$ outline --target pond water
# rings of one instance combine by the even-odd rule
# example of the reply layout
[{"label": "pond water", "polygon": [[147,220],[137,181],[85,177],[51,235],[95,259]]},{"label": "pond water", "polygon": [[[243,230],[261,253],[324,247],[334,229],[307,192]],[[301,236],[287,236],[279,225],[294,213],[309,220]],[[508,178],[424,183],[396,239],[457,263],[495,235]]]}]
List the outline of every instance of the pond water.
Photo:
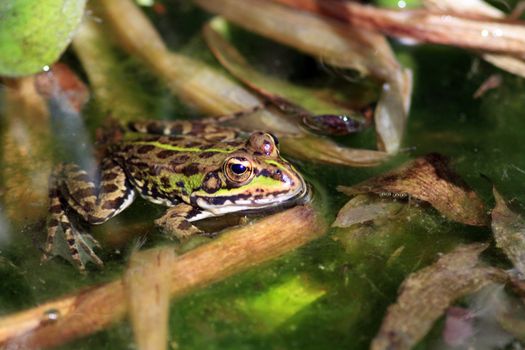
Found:
[{"label": "pond water", "polygon": [[[409,214],[386,224],[370,234],[358,235],[351,229],[332,228],[322,237],[282,257],[220,282],[171,303],[169,327],[171,349],[276,349],[367,348],[380,327],[388,305],[395,302],[400,284],[411,273],[434,262],[440,253],[444,253],[461,243],[492,241],[490,228],[475,228],[448,221],[432,208],[414,206]],[[481,196],[489,209],[493,207],[492,185],[517,204],[524,203],[525,149],[522,133],[525,128],[525,85],[522,79],[500,71],[472,54],[458,49],[433,46],[404,46],[393,42],[397,58],[414,72],[414,91],[409,121],[400,154],[377,168],[356,168],[321,164],[290,158],[314,187],[317,208],[330,224],[349,197],[336,191],[336,185],[351,185],[391,169],[406,161],[431,152],[438,152],[449,157],[453,168]],[[2,202],[0,206],[0,315],[25,309],[93,284],[110,281],[122,275],[130,252],[140,245],[150,247],[169,242],[151,223],[164,210],[140,199],[115,219],[92,230],[104,248],[98,251],[105,262],[104,269],[91,268],[83,277],[69,263],[57,258],[41,265],[39,245],[45,240],[45,203],[36,195],[46,186],[44,173],[30,173],[35,170],[20,151],[20,143],[42,166],[42,170],[49,170],[48,159],[64,157],[67,141],[34,125],[35,119],[25,113],[17,121],[8,104],[14,103],[3,86],[1,103],[2,111]],[[348,80],[305,56],[236,28],[232,36],[236,44],[252,57],[260,57],[260,65],[280,76],[304,83],[353,84]],[[174,96],[137,60],[118,50],[120,62],[114,78],[124,82],[134,101],[153,119],[193,118],[199,114]],[[145,9],[170,48],[201,59],[216,67],[220,67],[207,50],[198,30],[209,16],[187,2],[167,1],[163,13]],[[88,337],[63,345],[59,349],[134,349],[131,325],[125,321]],[[82,113],[87,123],[86,135],[76,134],[74,139],[92,138],[106,115],[97,100],[92,98]],[[357,147],[373,147],[375,141],[372,129],[339,141]],[[473,93],[492,74],[502,75],[502,84],[476,100]],[[439,347],[443,320],[418,347]],[[85,70],[71,50],[62,58],[87,81]],[[492,248],[486,257],[498,266],[508,266],[501,254]],[[29,184],[29,189],[19,189],[19,184]],[[207,243],[199,237],[193,244]]]}]

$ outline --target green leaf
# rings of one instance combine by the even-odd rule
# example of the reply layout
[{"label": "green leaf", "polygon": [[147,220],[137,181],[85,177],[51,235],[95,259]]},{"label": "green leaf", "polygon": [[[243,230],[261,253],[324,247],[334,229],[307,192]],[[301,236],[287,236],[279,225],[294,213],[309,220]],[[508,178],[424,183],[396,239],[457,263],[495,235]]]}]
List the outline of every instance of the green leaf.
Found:
[{"label": "green leaf", "polygon": [[0,4],[0,75],[13,76],[27,75],[41,71],[47,65],[54,63],[69,44],[80,21],[84,12],[85,0],[43,0],[39,1],[25,0],[2,0]]}]

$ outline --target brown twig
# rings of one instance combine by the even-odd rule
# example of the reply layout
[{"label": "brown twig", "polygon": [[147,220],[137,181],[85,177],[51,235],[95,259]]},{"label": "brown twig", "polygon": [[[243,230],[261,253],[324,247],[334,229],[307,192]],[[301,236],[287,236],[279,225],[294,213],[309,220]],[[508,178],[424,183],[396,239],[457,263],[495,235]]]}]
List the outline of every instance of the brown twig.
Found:
[{"label": "brown twig", "polygon": [[522,22],[505,20],[475,19],[463,17],[451,14],[434,13],[424,9],[408,10],[401,11],[377,8],[372,6],[362,5],[354,2],[334,0],[273,0],[293,7],[330,16],[349,23],[355,27],[360,28],[379,31],[387,35],[399,37],[408,37],[424,42],[436,43],[483,51],[510,54],[521,57],[525,57],[525,27]]},{"label": "brown twig", "polygon": [[[173,263],[170,267],[171,285],[171,297],[180,297],[196,289],[201,288],[284,254],[322,235],[326,227],[315,214],[311,206],[299,206],[260,220],[254,224],[231,230],[217,239],[210,242],[174,259]],[[0,319],[0,348],[13,349],[46,348],[59,345],[101,330],[124,317],[127,311],[127,306],[123,281],[120,279],[113,282],[91,288],[16,314],[10,315]]]}]

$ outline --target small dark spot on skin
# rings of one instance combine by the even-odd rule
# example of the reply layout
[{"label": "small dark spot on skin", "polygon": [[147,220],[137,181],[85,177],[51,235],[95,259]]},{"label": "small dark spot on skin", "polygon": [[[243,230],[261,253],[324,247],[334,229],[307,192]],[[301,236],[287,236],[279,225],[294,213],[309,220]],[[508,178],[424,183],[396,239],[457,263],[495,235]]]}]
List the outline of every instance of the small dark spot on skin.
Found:
[{"label": "small dark spot on skin", "polygon": [[183,129],[182,125],[178,125],[174,126],[169,129],[169,133],[173,135],[177,134],[181,134],[183,130]]},{"label": "small dark spot on skin", "polygon": [[149,164],[148,164],[144,162],[137,162],[133,164],[133,165],[139,169],[144,170],[148,169],[150,168]]},{"label": "small dark spot on skin", "polygon": [[201,210],[199,208],[193,207],[192,208],[189,213],[188,213],[186,217],[187,217],[187,219],[193,218],[194,217],[200,213],[201,213]]},{"label": "small dark spot on skin", "polygon": [[168,188],[172,187],[170,185],[170,181],[168,177],[164,176],[163,178],[162,176],[160,180],[162,185],[164,188]]},{"label": "small dark spot on skin", "polygon": [[182,164],[189,160],[190,157],[187,155],[178,155],[173,159],[171,160],[171,164],[176,164],[174,165]]},{"label": "small dark spot on skin", "polygon": [[136,152],[139,154],[144,154],[150,152],[154,149],[155,149],[155,146],[151,145],[143,145],[138,148]]},{"label": "small dark spot on skin", "polygon": [[214,156],[216,154],[213,152],[203,152],[199,154],[199,158],[203,159],[207,159]]},{"label": "small dark spot on skin", "polygon": [[109,193],[117,191],[119,188],[115,184],[109,183],[111,184],[104,184],[102,187],[102,192]]},{"label": "small dark spot on skin", "polygon": [[180,181],[176,182],[176,184],[178,187],[183,188],[185,187],[185,183],[183,181]]},{"label": "small dark spot on skin", "polygon": [[74,181],[83,182],[89,182],[90,180],[87,174],[81,173],[77,174],[76,174],[73,179]]},{"label": "small dark spot on skin", "polygon": [[198,147],[202,145],[200,142],[189,142],[185,144],[185,147],[190,148]]},{"label": "small dark spot on skin", "polygon": [[51,227],[59,226],[60,223],[59,222],[57,219],[50,219],[48,222],[48,226]]},{"label": "small dark spot on skin", "polygon": [[260,169],[259,176],[267,177],[271,177],[272,173],[268,170],[266,169],[262,169],[261,171]]},{"label": "small dark spot on skin", "polygon": [[260,153],[262,152],[256,151],[252,153],[255,155],[253,156],[261,156],[264,154]]},{"label": "small dark spot on skin", "polygon": [[176,153],[173,151],[167,150],[163,150],[156,154],[157,159],[158,158],[161,159],[165,159],[170,157],[174,155]]},{"label": "small dark spot on skin", "polygon": [[71,194],[72,197],[77,199],[80,198],[80,199],[95,195],[94,194],[94,192],[93,188],[83,188],[85,189],[81,189],[77,190]]},{"label": "small dark spot on skin", "polygon": [[118,177],[118,173],[110,172],[105,172],[102,177],[102,181],[111,181],[117,178]]},{"label": "small dark spot on skin", "polygon": [[163,198],[163,197],[158,190],[157,187],[151,186],[150,192],[150,196],[157,199]]},{"label": "small dark spot on skin", "polygon": [[182,171],[183,174],[188,177],[197,174],[199,171],[199,167],[198,163],[191,163],[183,168]]},{"label": "small dark spot on skin", "polygon": [[182,230],[186,230],[190,228],[191,227],[191,223],[189,221],[185,220],[181,222],[178,226],[179,229]]},{"label": "small dark spot on skin", "polygon": [[62,212],[62,206],[59,204],[55,205],[49,207],[49,212],[53,214],[57,214]]},{"label": "small dark spot on skin", "polygon": [[73,257],[74,256],[78,256],[79,254],[78,255],[78,250],[76,248],[72,247],[70,247],[70,251]]},{"label": "small dark spot on skin", "polygon": [[222,184],[222,183],[216,172],[209,172],[204,178],[202,187],[205,192],[210,193],[214,193],[218,190],[219,190]]},{"label": "small dark spot on skin", "polygon": [[69,246],[73,246],[75,244],[75,240],[73,239],[68,239],[67,242]]},{"label": "small dark spot on skin", "polygon": [[[106,209],[111,210],[116,209],[120,206],[122,199],[123,198],[116,198],[118,199],[110,200],[106,201],[102,206],[102,209]],[[96,218],[99,220],[100,220],[100,218]]]}]

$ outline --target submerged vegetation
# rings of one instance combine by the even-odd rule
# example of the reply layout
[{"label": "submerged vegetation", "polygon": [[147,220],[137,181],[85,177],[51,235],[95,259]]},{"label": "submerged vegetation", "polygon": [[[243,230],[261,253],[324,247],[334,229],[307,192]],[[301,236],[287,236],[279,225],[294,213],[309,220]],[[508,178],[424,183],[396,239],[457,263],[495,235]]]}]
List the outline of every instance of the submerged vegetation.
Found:
[{"label": "submerged vegetation", "polygon": [[[6,0],[0,7],[0,141],[0,348],[151,349],[275,349],[364,348],[381,349],[438,348],[520,348],[525,338],[525,257],[524,190],[525,148],[522,144],[525,63],[524,25],[519,11],[480,1],[422,1],[405,9],[390,9],[371,4],[332,0],[216,0],[210,1],[46,0],[33,7],[26,0]],[[178,132],[211,139],[225,130],[244,136],[261,129],[272,142],[260,146],[270,154],[277,148],[309,182],[311,200],[294,207],[208,219],[197,224],[207,235],[172,240],[152,224],[162,209],[141,199],[116,218],[91,230],[100,245],[87,234],[86,223],[79,220],[80,241],[72,241],[62,226],[46,262],[39,260],[45,243],[49,175],[57,162],[74,162],[89,170],[106,157],[106,145],[126,139],[126,124],[138,131],[146,118],[159,120],[152,127],[163,132],[177,123]],[[67,261],[80,248],[80,263],[92,261],[82,275]],[[196,146],[171,146],[171,151],[204,152]],[[185,189],[191,189],[189,176],[178,178]],[[246,162],[231,168],[245,175]]]}]

